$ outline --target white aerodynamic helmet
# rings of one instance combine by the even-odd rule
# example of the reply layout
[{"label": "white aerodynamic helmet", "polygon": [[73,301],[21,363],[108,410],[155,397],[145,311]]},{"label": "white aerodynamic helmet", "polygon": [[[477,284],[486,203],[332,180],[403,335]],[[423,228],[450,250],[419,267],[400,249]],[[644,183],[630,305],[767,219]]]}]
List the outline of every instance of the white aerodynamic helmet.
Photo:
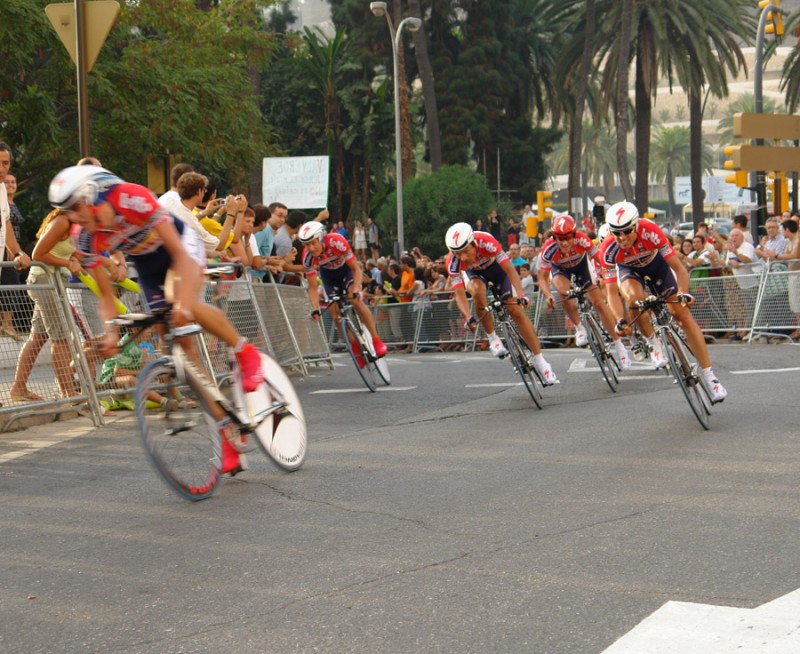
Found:
[{"label": "white aerodynamic helmet", "polygon": [[623,233],[627,231],[631,228],[636,228],[639,216],[636,206],[632,203],[624,201],[615,204],[610,207],[606,215],[606,222],[608,225],[611,233]]},{"label": "white aerodynamic helmet", "polygon": [[474,232],[472,227],[468,223],[461,222],[453,225],[449,228],[446,234],[445,239],[446,247],[452,252],[456,252],[462,250],[474,241]]},{"label": "white aerodynamic helmet", "polygon": [[325,233],[325,228],[320,222],[315,221],[303,223],[298,232],[298,238],[303,243],[307,243],[317,238],[321,238]]},{"label": "white aerodynamic helmet", "polygon": [[67,209],[82,201],[91,206],[97,203],[101,194],[123,181],[102,167],[86,165],[79,165],[63,169],[52,181],[49,188],[48,197],[52,206],[63,209]]},{"label": "white aerodynamic helmet", "polygon": [[599,228],[597,232],[597,237],[599,242],[602,242],[610,233],[610,228],[608,223],[603,223]]}]

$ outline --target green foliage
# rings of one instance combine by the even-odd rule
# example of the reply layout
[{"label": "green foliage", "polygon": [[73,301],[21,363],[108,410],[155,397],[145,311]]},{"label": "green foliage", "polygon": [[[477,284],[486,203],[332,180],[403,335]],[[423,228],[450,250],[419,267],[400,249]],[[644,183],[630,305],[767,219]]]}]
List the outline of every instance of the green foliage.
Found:
[{"label": "green foliage", "polygon": [[[406,248],[419,247],[430,256],[435,257],[445,253],[444,235],[448,227],[455,222],[463,221],[473,224],[476,219],[485,217],[495,202],[483,176],[462,166],[442,166],[438,171],[429,176],[412,179],[404,186],[404,232]],[[384,244],[396,239],[396,193],[391,193],[377,216],[377,222],[382,231]]]}]

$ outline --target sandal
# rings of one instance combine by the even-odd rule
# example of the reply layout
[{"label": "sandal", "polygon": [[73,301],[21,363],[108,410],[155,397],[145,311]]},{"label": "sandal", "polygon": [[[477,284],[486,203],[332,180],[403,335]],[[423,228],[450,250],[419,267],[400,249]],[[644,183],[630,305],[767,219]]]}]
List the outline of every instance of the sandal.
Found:
[{"label": "sandal", "polygon": [[11,392],[10,395],[11,400],[16,402],[33,401],[43,401],[44,398],[26,389],[24,392],[20,393]]}]

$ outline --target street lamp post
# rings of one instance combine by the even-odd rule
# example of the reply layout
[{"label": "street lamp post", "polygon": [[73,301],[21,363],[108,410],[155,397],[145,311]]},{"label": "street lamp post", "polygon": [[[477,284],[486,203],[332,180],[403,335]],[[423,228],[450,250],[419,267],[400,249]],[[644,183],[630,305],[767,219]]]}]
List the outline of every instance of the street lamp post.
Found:
[{"label": "street lamp post", "polygon": [[403,192],[402,169],[402,156],[401,133],[398,66],[399,68],[398,53],[400,39],[403,28],[407,27],[409,31],[416,32],[421,26],[421,19],[414,17],[407,17],[400,22],[395,31],[392,19],[387,10],[387,2],[371,2],[369,6],[372,13],[377,17],[385,16],[389,30],[392,45],[394,90],[395,132],[396,193],[397,201],[397,226],[398,258],[404,250]]}]

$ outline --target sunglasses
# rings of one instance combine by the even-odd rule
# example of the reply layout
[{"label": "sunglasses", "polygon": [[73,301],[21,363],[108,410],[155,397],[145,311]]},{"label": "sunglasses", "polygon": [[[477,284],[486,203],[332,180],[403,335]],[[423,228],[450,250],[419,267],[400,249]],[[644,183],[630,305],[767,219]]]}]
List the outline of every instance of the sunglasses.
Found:
[{"label": "sunglasses", "polygon": [[636,227],[628,227],[628,228],[617,230],[610,230],[610,232],[614,235],[628,235],[635,231]]},{"label": "sunglasses", "polygon": [[570,234],[568,235],[556,235],[554,236],[555,240],[560,241],[566,241],[571,240],[574,236],[574,234]]}]

